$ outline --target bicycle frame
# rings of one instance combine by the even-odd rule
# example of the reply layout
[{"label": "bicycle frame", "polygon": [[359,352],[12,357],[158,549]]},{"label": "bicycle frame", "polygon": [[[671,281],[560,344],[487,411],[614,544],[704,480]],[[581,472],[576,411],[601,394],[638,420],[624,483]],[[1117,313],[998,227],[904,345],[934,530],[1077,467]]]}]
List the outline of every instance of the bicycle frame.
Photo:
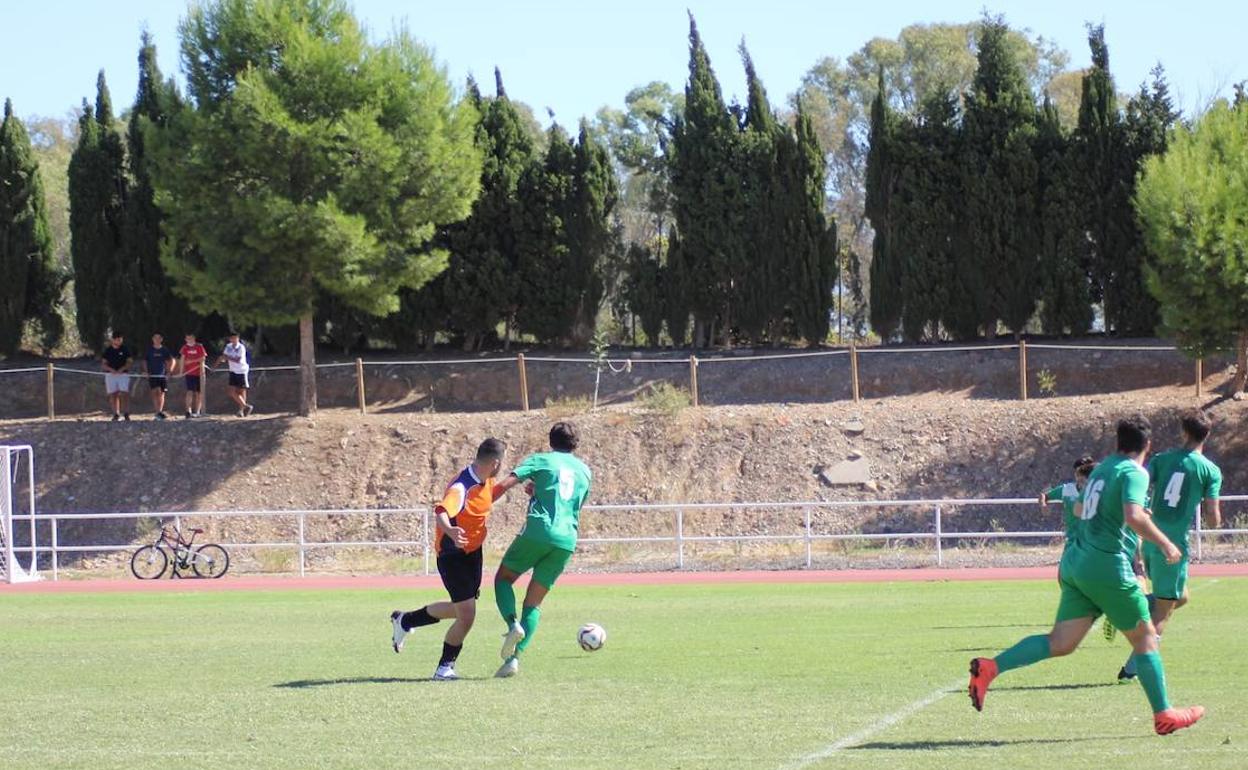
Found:
[{"label": "bicycle frame", "polygon": [[167,526],[162,526],[159,538],[155,541],[154,545],[159,548],[162,544],[173,553],[173,558],[171,564],[171,577],[180,578],[179,570],[190,568],[191,560],[200,558],[193,549],[193,545],[197,532],[192,532],[190,541],[183,538],[180,529],[171,529]]}]

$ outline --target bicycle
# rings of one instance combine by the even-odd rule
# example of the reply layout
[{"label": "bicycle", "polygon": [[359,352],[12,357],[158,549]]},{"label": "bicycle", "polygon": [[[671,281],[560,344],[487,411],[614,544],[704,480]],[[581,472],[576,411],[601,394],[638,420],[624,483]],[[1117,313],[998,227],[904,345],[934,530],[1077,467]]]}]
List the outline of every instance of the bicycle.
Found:
[{"label": "bicycle", "polygon": [[202,529],[196,528],[191,530],[191,540],[184,539],[180,530],[162,526],[160,535],[154,543],[138,549],[132,556],[130,565],[132,573],[140,580],[158,579],[164,575],[172,560],[171,578],[182,578],[181,571],[190,569],[198,578],[219,578],[225,575],[229,567],[229,554],[220,544],[207,543],[194,548],[195,536],[202,533]]}]

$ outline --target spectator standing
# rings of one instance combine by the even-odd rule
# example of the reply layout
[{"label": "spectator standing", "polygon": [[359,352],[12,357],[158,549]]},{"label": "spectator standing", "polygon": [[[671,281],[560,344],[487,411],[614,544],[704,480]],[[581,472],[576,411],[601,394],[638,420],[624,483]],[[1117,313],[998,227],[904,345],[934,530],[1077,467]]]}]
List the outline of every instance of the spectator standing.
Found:
[{"label": "spectator standing", "polygon": [[132,356],[129,350],[124,344],[124,337],[122,333],[114,331],[111,336],[110,343],[102,354],[102,367],[105,373],[106,392],[112,412],[112,421],[123,419],[130,421],[129,404],[129,392],[130,382],[129,369],[132,362]]},{"label": "spectator standing", "polygon": [[166,420],[165,405],[168,388],[169,378],[176,370],[177,360],[173,353],[163,345],[163,335],[157,333],[152,336],[152,342],[145,354],[145,364],[153,407],[155,411],[155,419]]},{"label": "spectator standing", "polygon": [[185,404],[186,408],[185,418],[190,418],[202,415],[203,403],[202,381],[205,363],[208,354],[204,346],[197,341],[196,334],[188,332],[185,336],[185,342],[179,352],[179,356],[186,386]]},{"label": "spectator standing", "polygon": [[231,331],[228,336],[229,341],[217,362],[228,362],[229,370],[229,387],[230,397],[238,408],[237,417],[246,417],[254,411],[254,407],[246,401],[249,388],[249,366],[247,350],[236,331]]}]

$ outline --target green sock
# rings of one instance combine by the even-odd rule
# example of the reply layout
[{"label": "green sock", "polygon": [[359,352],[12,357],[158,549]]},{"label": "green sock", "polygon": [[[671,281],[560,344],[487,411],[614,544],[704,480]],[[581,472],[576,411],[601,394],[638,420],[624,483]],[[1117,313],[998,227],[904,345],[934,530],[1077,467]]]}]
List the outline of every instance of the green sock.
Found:
[{"label": "green sock", "polygon": [[496,578],[494,584],[496,604],[500,614],[509,627],[516,619],[516,600],[513,585],[507,581]]},{"label": "green sock", "polygon": [[1165,680],[1164,667],[1159,652],[1155,651],[1144,654],[1138,654],[1134,656],[1138,673],[1138,678],[1144,689],[1154,713],[1159,713],[1170,708]]},{"label": "green sock", "polygon": [[995,661],[998,666],[999,673],[1030,665],[1051,657],[1049,641],[1047,635],[1035,635],[1024,638],[1012,647],[996,656]]},{"label": "green sock", "polygon": [[521,625],[526,634],[524,638],[517,646],[517,653],[523,652],[531,642],[535,634],[540,618],[541,611],[539,607],[531,607],[527,606],[523,608],[521,618]]}]

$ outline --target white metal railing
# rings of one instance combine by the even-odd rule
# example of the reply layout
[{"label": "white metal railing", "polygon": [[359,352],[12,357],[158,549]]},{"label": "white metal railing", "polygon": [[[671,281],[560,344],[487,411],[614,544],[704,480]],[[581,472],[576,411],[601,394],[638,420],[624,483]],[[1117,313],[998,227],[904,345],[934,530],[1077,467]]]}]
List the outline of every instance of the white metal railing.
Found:
[{"label": "white metal railing", "polygon": [[[675,569],[684,569],[685,545],[694,543],[801,542],[805,548],[805,567],[813,565],[813,543],[831,541],[932,541],[936,566],[944,566],[944,543],[951,540],[974,539],[1060,539],[1062,531],[946,531],[943,511],[950,507],[976,507],[1037,506],[1037,498],[1009,498],[975,499],[942,498],[906,500],[643,504],[609,504],[586,506],[586,512],[669,512],[673,515],[671,535],[580,538],[580,544],[640,544],[671,543],[674,547]],[[356,547],[421,547],[426,575],[430,574],[432,551],[432,517],[430,508],[390,508],[386,509],[309,509],[100,513],[62,513],[13,516],[14,520],[31,521],[32,529],[37,521],[50,524],[50,544],[42,548],[33,539],[29,545],[15,546],[12,551],[31,554],[31,565],[36,564],[40,550],[50,554],[53,580],[58,579],[60,554],[128,551],[138,547],[135,543],[64,546],[58,541],[61,521],[161,519],[170,520],[179,528],[183,519],[202,518],[295,518],[296,540],[264,542],[220,542],[231,549],[297,549],[299,576],[306,575],[306,554],[309,549]],[[930,508],[932,516],[932,530],[925,532],[856,533],[817,533],[812,525],[812,512],[817,509]],[[796,534],[730,535],[685,535],[685,512],[712,511],[757,511],[802,510],[803,518],[802,531]],[[314,541],[306,539],[306,518],[333,515],[356,516],[421,516],[420,540],[376,540]],[[1248,529],[1204,530],[1198,516],[1194,540],[1197,560],[1203,557],[1204,539],[1248,534]],[[1224,502],[1248,502],[1248,495],[1222,496]]]}]

